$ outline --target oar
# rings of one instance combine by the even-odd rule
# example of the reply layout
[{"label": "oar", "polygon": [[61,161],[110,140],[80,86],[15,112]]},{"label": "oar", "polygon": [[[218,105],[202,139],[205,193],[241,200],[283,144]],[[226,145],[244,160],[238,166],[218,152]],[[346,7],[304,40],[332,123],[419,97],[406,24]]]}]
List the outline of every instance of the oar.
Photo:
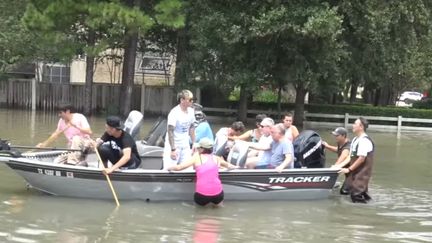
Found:
[{"label": "oar", "polygon": [[[117,195],[111,182],[109,175],[104,173],[106,177],[108,183],[111,190],[117,206],[118,208],[120,205],[120,203],[119,203]],[[100,163],[102,164],[102,168],[105,169],[105,165],[104,165],[97,148],[95,148],[96,154]]]},{"label": "oar", "polygon": [[57,150],[66,151],[81,152],[81,150],[77,149],[60,148],[54,147],[41,147],[29,146],[25,146],[11,145],[10,148],[19,149],[24,149],[41,150]]}]

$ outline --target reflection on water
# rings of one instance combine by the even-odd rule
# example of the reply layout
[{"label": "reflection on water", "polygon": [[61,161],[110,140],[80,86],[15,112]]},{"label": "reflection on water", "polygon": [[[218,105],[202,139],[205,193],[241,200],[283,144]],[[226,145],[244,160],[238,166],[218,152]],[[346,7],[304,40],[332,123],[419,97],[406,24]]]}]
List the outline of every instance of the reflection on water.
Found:
[{"label": "reflection on water", "polygon": [[[403,133],[398,140],[395,133],[370,133],[376,145],[375,167],[370,189],[373,200],[371,204],[365,205],[352,204],[348,198],[335,193],[330,199],[314,201],[297,201],[233,202],[226,201],[224,207],[219,209],[202,208],[192,205],[192,191],[190,202],[147,203],[139,201],[123,201],[116,211],[113,201],[89,200],[57,197],[45,195],[32,190],[27,190],[22,179],[4,165],[0,165],[0,242],[191,242],[369,242],[432,242],[432,187],[431,183],[432,167],[430,160],[432,156],[432,134],[424,133]],[[3,122],[0,137],[11,139],[15,144],[26,145],[36,144],[45,139],[54,130],[58,120],[57,114],[44,114],[0,109],[0,118]],[[104,117],[91,117],[89,121],[95,134],[102,134],[104,127]],[[332,143],[331,129],[318,131],[326,141]],[[154,120],[146,121],[140,136],[144,136]],[[334,154],[327,153],[328,165],[333,163],[336,158]],[[61,146],[67,142],[61,139],[54,145]]]}]

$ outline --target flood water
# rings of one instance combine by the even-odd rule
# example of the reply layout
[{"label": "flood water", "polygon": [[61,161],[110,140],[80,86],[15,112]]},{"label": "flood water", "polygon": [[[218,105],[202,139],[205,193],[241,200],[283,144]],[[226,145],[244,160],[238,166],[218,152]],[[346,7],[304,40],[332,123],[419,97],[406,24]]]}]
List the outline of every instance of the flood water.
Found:
[{"label": "flood water", "polygon": [[[51,196],[26,189],[26,183],[4,164],[0,164],[0,242],[81,242],[203,242],[207,243],[220,242],[432,242],[432,133],[403,133],[398,140],[396,133],[369,133],[376,145],[375,164],[373,178],[370,185],[370,193],[374,200],[368,205],[353,204],[346,198],[335,193],[329,199],[313,201],[286,201],[238,202],[226,201],[224,207],[217,209],[196,207],[191,201],[183,202],[148,203],[139,201],[121,201],[121,206],[116,210],[114,201],[77,199]],[[12,144],[32,146],[47,138],[54,129],[58,120],[57,114],[0,109],[0,138],[11,140]],[[88,120],[96,136],[102,134],[104,127],[104,117],[93,117]],[[330,129],[318,131],[325,141],[333,142]],[[146,119],[141,135],[145,134],[150,128],[155,119]],[[336,159],[335,154],[327,153],[328,166]],[[55,145],[61,147],[66,142],[62,137]]]}]

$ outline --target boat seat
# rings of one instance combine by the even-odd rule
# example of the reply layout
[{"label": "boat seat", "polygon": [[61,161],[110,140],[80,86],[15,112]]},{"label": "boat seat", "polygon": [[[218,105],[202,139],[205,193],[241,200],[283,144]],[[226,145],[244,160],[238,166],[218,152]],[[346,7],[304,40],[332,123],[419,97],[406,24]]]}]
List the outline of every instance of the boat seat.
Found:
[{"label": "boat seat", "polygon": [[239,166],[241,168],[243,168],[246,162],[249,149],[249,147],[248,142],[247,142],[240,140],[236,140],[234,145],[231,149],[229,153],[227,158],[227,162],[231,163],[231,164]]},{"label": "boat seat", "polygon": [[147,145],[144,141],[137,141],[136,143],[138,151],[139,154],[141,159],[141,163],[140,168],[143,169],[150,169],[161,170],[163,166],[163,160],[162,158],[164,149],[162,147],[156,146]]},{"label": "boat seat", "polygon": [[139,133],[141,125],[142,125],[143,115],[142,113],[136,110],[132,110],[129,114],[125,122],[124,123],[124,131],[128,132],[132,137],[132,138],[136,139],[136,138]]},{"label": "boat seat", "polygon": [[147,145],[156,146],[160,146],[160,147],[164,146],[164,142],[165,136],[167,129],[167,121],[164,117],[159,117],[158,119],[150,130],[148,134],[144,139],[144,141]]}]

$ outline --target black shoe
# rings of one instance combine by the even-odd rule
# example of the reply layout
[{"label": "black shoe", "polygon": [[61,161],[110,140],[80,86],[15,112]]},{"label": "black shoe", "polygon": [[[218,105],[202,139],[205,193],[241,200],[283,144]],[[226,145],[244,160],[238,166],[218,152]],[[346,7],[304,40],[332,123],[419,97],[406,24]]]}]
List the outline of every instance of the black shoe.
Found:
[{"label": "black shoe", "polygon": [[340,194],[343,195],[349,195],[350,194],[349,190],[342,188],[340,190]]},{"label": "black shoe", "polygon": [[367,194],[369,193],[365,192],[362,194],[366,201],[370,201],[372,198]]},{"label": "black shoe", "polygon": [[366,204],[367,202],[367,201],[363,194],[361,194],[355,195],[351,194],[351,199],[353,203],[362,203]]}]

